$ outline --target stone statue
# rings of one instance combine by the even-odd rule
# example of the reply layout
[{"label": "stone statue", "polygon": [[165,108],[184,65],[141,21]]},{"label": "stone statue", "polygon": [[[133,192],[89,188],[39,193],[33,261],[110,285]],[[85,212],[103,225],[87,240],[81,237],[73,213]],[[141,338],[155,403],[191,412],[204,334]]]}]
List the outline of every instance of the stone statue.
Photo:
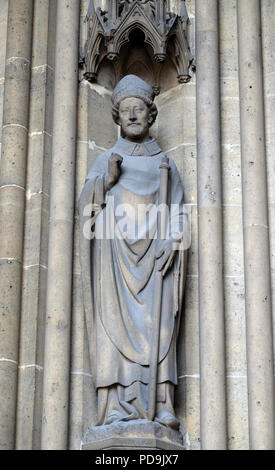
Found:
[{"label": "stone statue", "polygon": [[[153,90],[147,83],[133,75],[128,75],[119,82],[113,93],[113,119],[121,128],[121,135],[114,147],[99,156],[89,172],[79,202],[81,226],[81,261],[85,309],[93,374],[97,391],[98,411],[98,427],[136,420],[149,420],[178,431],[179,423],[174,411],[174,388],[177,382],[176,345],[184,287],[187,249],[182,249],[182,238],[188,229],[188,218],[184,209],[182,184],[175,164],[165,156],[154,139],[150,138],[149,131],[157,116]],[[165,220],[165,236],[159,237],[159,219]],[[169,210],[160,216],[159,203],[164,204],[163,193]],[[161,171],[170,177],[161,181]],[[159,321],[155,315],[155,310],[159,310]],[[115,227],[110,235],[110,226]],[[151,361],[155,355],[155,366]],[[106,226],[109,230],[106,237]]]}]

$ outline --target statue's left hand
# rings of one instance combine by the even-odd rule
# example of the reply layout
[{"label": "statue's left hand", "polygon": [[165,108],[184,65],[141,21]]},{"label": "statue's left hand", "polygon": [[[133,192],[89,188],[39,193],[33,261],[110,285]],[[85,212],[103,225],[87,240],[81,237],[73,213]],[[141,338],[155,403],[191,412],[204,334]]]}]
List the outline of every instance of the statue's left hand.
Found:
[{"label": "statue's left hand", "polygon": [[158,271],[162,271],[163,278],[165,276],[168,270],[172,267],[176,253],[177,253],[176,247],[176,243],[178,243],[172,238],[170,238],[166,240],[159,240],[159,244],[156,255]]}]

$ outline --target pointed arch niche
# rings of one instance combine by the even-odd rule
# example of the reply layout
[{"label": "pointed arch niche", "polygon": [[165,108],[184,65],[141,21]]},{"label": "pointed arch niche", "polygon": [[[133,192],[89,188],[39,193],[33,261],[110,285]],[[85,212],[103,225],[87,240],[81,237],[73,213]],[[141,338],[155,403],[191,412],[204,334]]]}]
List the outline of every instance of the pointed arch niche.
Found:
[{"label": "pointed arch niche", "polygon": [[[95,10],[91,1],[86,19],[87,31],[87,39],[82,58],[85,69],[85,78],[92,83],[97,83],[111,90],[115,87],[116,83],[127,74],[132,73],[137,75],[151,84],[155,91],[156,95],[166,91],[180,83],[187,83],[191,80],[190,69],[194,68],[194,60],[188,44],[187,33],[190,23],[186,9],[182,9],[180,15],[168,11],[166,2],[134,2],[115,2],[118,8],[113,8],[109,4],[109,9],[105,11],[99,8]],[[159,3],[163,4],[161,9]]]},{"label": "pointed arch niche", "polygon": [[169,57],[163,62],[158,62],[154,59],[154,55],[152,47],[144,41],[145,37],[144,32],[137,27],[133,29],[129,35],[129,41],[121,47],[119,61],[110,62],[106,56],[99,65],[98,72],[97,83],[112,91],[118,81],[128,74],[133,74],[138,76],[144,80],[152,86],[156,95],[164,92],[178,85],[177,73],[174,65],[172,61]]},{"label": "pointed arch niche", "polygon": [[[186,56],[180,50],[181,44],[187,44],[172,29],[170,21],[174,18],[167,15],[165,39],[164,45],[159,41],[158,52],[165,54],[162,61],[156,59],[156,47],[150,39],[153,31],[158,34],[153,18],[150,37],[147,29],[143,28],[136,15],[126,35],[117,35],[121,39],[119,50],[113,38],[115,29],[119,30],[119,20],[123,13],[122,5],[119,10],[111,10],[114,17],[110,18],[110,10],[102,14],[110,3],[98,1],[102,9],[93,10],[91,6],[86,19],[86,23],[82,22],[82,69],[80,73],[78,134],[76,178],[76,202],[84,185],[87,173],[99,155],[106,149],[110,149],[117,140],[120,130],[112,118],[112,93],[117,82],[127,74],[135,74],[152,85],[158,95],[155,100],[159,113],[150,133],[164,151],[177,165],[185,191],[185,201],[192,209],[192,245],[189,256],[183,320],[181,325],[180,340],[178,349],[179,383],[175,396],[177,414],[180,418],[183,431],[191,432],[192,440],[196,439],[193,435],[197,435],[190,424],[190,410],[199,408],[199,392],[198,383],[193,380],[190,385],[185,378],[193,366],[193,344],[198,344],[196,335],[197,307],[196,301],[197,283],[197,256],[196,161],[196,123],[195,80],[191,73],[194,48],[193,40],[190,49],[185,48]],[[80,377],[72,374],[71,397],[71,448],[79,448],[83,433],[88,427],[96,424],[97,420],[96,396],[92,378],[94,373],[89,357],[89,345],[87,331],[89,326],[86,322],[83,303],[78,250],[79,242],[79,226],[77,221],[75,227],[74,289],[73,302],[72,370],[83,370],[85,374],[79,384]],[[186,16],[177,16],[183,35],[186,30]],[[194,37],[194,20],[193,15],[190,20],[189,38]],[[194,12],[195,0],[191,0],[190,13]],[[151,8],[152,2],[148,2],[143,5]],[[142,8],[136,2],[136,12]],[[134,2],[128,4],[128,11]],[[184,75],[189,83],[184,83]],[[179,80],[180,70],[183,76]],[[76,209],[76,222],[78,218]]]}]

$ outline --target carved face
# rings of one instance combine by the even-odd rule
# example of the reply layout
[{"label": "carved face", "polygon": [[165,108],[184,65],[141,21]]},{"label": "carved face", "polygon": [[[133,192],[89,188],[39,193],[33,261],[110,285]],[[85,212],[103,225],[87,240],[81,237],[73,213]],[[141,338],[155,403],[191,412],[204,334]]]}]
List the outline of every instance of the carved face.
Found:
[{"label": "carved face", "polygon": [[123,135],[129,140],[136,141],[140,141],[144,140],[148,137],[149,133],[149,122],[150,118],[149,113],[149,109],[145,102],[139,98],[134,97],[130,97],[124,99],[119,106],[119,118],[118,122],[121,127]]}]

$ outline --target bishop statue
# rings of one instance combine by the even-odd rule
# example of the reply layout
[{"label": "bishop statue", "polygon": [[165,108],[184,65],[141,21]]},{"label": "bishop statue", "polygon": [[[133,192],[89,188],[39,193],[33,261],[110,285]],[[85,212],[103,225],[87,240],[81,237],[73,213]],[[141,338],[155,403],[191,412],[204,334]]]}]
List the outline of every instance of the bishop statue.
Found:
[{"label": "bishop statue", "polygon": [[[92,370],[97,393],[98,411],[98,426],[105,426],[137,419],[155,421],[164,426],[177,430],[180,424],[174,409],[174,390],[177,383],[177,369],[176,350],[184,289],[187,246],[182,242],[189,230],[188,214],[185,210],[183,188],[175,163],[164,154],[156,141],[150,137],[150,130],[158,114],[152,87],[135,75],[127,75],[119,82],[114,90],[112,114],[115,122],[121,129],[121,136],[113,147],[98,157],[89,172],[79,202],[81,226],[81,239],[80,246],[84,301]],[[165,206],[166,210],[159,211],[159,205]],[[159,230],[161,218],[162,236]]]}]

